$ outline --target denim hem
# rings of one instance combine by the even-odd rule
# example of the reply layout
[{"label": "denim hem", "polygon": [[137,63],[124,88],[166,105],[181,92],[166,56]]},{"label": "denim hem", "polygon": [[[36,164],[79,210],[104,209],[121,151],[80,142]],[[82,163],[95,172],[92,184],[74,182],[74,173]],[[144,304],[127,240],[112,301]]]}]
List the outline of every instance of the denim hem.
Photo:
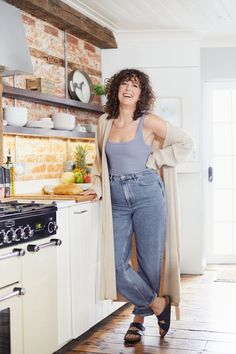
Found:
[{"label": "denim hem", "polygon": [[141,313],[138,311],[133,310],[132,314],[135,315],[143,317],[150,316],[154,315],[154,312],[152,310],[149,312],[145,312]]}]

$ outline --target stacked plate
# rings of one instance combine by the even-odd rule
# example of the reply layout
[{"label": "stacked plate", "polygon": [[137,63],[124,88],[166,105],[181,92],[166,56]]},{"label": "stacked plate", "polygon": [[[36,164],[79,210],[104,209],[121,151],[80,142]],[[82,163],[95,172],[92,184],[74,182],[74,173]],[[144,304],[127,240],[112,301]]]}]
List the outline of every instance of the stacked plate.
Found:
[{"label": "stacked plate", "polygon": [[33,120],[28,121],[26,126],[29,127],[34,128],[38,128],[51,129],[55,126],[54,125],[52,121],[50,117],[49,119],[48,117],[46,118],[41,118],[41,119],[37,121]]}]

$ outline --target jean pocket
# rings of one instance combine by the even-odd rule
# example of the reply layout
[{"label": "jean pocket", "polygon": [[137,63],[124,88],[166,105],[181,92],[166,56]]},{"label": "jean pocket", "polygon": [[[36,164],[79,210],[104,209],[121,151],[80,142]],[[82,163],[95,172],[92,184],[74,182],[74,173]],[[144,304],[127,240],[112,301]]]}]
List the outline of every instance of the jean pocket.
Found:
[{"label": "jean pocket", "polygon": [[138,176],[137,183],[141,186],[150,186],[155,185],[159,183],[159,176],[154,172],[152,173],[145,174],[139,177]]}]

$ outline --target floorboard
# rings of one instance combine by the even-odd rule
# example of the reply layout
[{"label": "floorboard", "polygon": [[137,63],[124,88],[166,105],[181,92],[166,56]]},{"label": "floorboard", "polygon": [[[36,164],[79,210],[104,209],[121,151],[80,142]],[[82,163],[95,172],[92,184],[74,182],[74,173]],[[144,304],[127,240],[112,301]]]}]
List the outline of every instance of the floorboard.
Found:
[{"label": "floorboard", "polygon": [[123,338],[129,324],[132,320],[132,305],[113,315],[109,316],[108,320],[101,326],[97,326],[95,330],[87,337],[79,338],[67,345],[66,349],[63,350],[63,354],[175,354],[236,354],[236,288],[236,283],[222,282],[215,282],[221,267],[211,267],[202,275],[197,276],[185,275],[181,276],[181,321],[175,321],[175,314],[173,308],[171,327],[167,336],[163,339],[159,338],[156,316],[150,316],[146,318],[145,323],[146,330],[145,335],[139,344],[128,346],[124,344]]}]

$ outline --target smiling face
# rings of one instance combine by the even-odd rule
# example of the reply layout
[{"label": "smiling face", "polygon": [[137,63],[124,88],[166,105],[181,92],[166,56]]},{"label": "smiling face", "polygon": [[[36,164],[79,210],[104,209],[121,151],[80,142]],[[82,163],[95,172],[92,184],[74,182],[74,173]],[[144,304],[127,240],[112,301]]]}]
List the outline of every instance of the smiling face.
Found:
[{"label": "smiling face", "polygon": [[131,77],[133,78],[128,78],[123,80],[120,84],[118,92],[118,99],[120,103],[120,104],[127,105],[136,106],[136,104],[140,96],[141,91],[140,84],[139,80],[135,77]]}]

